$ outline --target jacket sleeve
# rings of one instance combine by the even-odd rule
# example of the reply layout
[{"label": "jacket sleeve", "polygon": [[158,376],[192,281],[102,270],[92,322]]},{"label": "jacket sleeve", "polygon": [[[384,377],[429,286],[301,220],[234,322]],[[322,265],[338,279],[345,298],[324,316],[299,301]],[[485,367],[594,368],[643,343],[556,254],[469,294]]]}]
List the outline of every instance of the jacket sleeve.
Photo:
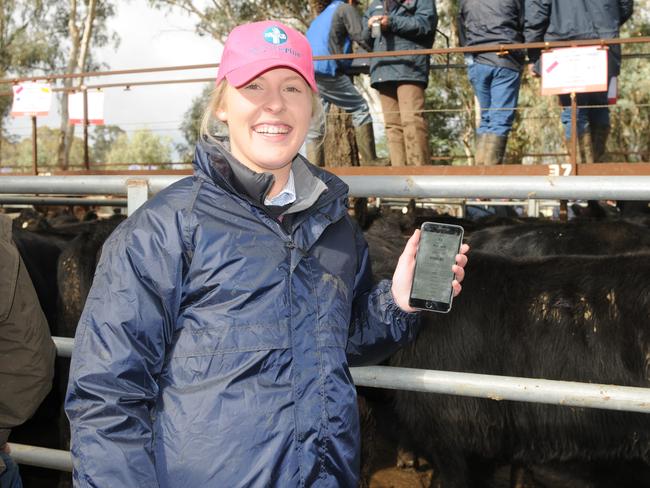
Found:
[{"label": "jacket sleeve", "polygon": [[[538,42],[542,42],[549,24],[551,9],[551,3],[547,0],[525,0],[524,35],[525,43]],[[541,49],[528,49],[528,55],[530,62],[535,62],[540,58]]]},{"label": "jacket sleeve", "polygon": [[372,274],[367,243],[360,230],[356,231],[356,242],[359,259],[359,264],[356,277],[354,299],[352,307],[352,318],[346,351],[349,364],[353,366],[376,364],[384,360],[404,345],[412,341],[417,335],[420,324],[418,313],[410,313],[402,311],[392,298],[391,281],[385,280],[372,287]]},{"label": "jacket sleeve", "polygon": [[13,244],[9,242],[0,242],[0,333],[0,382],[2,392],[0,396],[0,447],[6,442],[10,429],[23,423],[32,416],[52,387],[56,350],[50,335],[49,326],[39,304],[37,295],[26,268]]},{"label": "jacket sleeve", "polygon": [[619,0],[620,18],[620,25],[623,25],[630,18],[633,13],[633,0]]},{"label": "jacket sleeve", "polygon": [[170,342],[179,305],[182,274],[180,232],[169,229],[176,220],[171,216],[164,217],[142,208],[117,228],[106,242],[76,334],[65,408],[71,424],[71,448],[73,460],[75,486],[84,487],[118,486],[128,488],[158,487],[152,443],[152,408],[159,391],[157,380]]},{"label": "jacket sleeve", "polygon": [[354,41],[367,51],[372,49],[371,44],[367,43],[364,37],[364,32],[362,18],[354,6],[348,4],[344,4],[341,14],[341,18],[350,39]]},{"label": "jacket sleeve", "polygon": [[436,9],[432,0],[417,0],[417,5],[412,15],[406,15],[393,12],[388,14],[389,20],[389,30],[404,38],[419,38],[434,35],[437,24],[437,14]]}]

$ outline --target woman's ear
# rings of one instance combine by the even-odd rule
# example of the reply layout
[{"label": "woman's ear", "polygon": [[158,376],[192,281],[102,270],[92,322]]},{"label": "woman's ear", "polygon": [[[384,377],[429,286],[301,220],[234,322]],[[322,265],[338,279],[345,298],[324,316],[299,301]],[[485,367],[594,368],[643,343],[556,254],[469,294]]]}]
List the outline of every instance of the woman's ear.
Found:
[{"label": "woman's ear", "polygon": [[222,107],[220,107],[216,109],[215,114],[216,116],[221,122],[226,123],[227,121],[227,111]]}]

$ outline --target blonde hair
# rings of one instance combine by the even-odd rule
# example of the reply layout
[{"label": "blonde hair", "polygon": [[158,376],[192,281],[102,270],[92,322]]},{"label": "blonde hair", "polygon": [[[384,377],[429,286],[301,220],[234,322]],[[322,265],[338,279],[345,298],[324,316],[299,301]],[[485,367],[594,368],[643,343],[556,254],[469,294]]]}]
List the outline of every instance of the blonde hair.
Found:
[{"label": "blonde hair", "polygon": [[[207,105],[202,116],[200,128],[200,137],[213,144],[218,143],[220,139],[227,137],[227,124],[218,119],[216,112],[221,105],[223,101],[228,83],[224,78],[215,88],[211,94]],[[324,126],[324,111],[321,99],[318,93],[312,91],[312,109],[311,126],[318,128]]]}]

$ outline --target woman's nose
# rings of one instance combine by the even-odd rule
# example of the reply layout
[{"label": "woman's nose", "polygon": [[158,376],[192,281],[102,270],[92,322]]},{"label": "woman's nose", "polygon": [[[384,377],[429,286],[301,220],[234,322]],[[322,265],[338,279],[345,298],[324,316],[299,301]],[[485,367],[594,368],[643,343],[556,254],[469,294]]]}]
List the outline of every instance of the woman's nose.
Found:
[{"label": "woman's nose", "polygon": [[285,106],[285,101],[280,90],[269,90],[267,99],[265,103],[265,109],[275,113],[279,112],[283,110]]}]

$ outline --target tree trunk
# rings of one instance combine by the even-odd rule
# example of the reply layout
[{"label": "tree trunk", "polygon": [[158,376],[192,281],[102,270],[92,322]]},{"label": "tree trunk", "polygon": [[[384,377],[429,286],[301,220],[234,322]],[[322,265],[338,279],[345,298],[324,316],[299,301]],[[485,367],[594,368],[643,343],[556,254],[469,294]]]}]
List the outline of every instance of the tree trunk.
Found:
[{"label": "tree trunk", "polygon": [[[86,67],[92,33],[96,12],[97,0],[89,0],[85,19],[83,32],[81,36],[77,23],[77,0],[70,0],[70,19],[68,25],[71,44],[71,49],[67,73],[83,72]],[[74,126],[68,123],[69,116],[68,109],[68,91],[74,85],[80,88],[83,84],[83,78],[78,78],[75,83],[71,78],[66,78],[63,83],[66,90],[62,93],[61,104],[61,123],[57,154],[58,154],[58,168],[68,170],[70,153],[74,137]]]},{"label": "tree trunk", "polygon": [[359,159],[354,130],[352,125],[350,115],[335,105],[331,105],[326,118],[326,134],[324,142],[325,161],[325,165],[330,167],[353,166],[359,166]]}]

